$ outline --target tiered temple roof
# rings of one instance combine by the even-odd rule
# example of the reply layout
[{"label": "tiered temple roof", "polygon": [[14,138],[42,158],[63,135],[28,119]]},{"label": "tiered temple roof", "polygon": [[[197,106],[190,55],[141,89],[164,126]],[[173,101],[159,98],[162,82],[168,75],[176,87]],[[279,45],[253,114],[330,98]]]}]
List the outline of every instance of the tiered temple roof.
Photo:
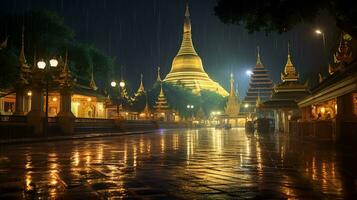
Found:
[{"label": "tiered temple roof", "polygon": [[154,107],[156,111],[156,112],[160,112],[167,111],[169,108],[166,98],[163,91],[162,84],[161,85],[160,92],[158,98],[156,102],[156,105]]},{"label": "tiered temple roof", "polygon": [[136,93],[135,92],[135,96],[139,96],[140,95],[146,93],[143,82],[143,74],[141,74],[140,85]]},{"label": "tiered temple roof", "polygon": [[211,79],[208,75],[204,70],[201,59],[194,48],[192,40],[191,27],[190,15],[188,6],[186,6],[186,10],[183,31],[183,37],[180,49],[179,50],[172,63],[172,67],[169,73],[164,80],[166,82],[178,84],[190,89],[198,94],[201,90],[208,90],[213,91],[223,96],[229,96],[228,92],[219,84]]},{"label": "tiered temple roof", "polygon": [[273,87],[273,84],[268,73],[269,72],[264,66],[261,61],[259,46],[257,49],[257,60],[256,65],[252,73],[250,81],[249,88],[244,99],[244,102],[247,103],[252,106],[255,106],[258,96],[260,96],[262,102],[263,101],[270,99]]},{"label": "tiered temple roof", "polygon": [[288,51],[287,62],[282,73],[281,74],[281,78],[282,82],[274,87],[273,93],[271,98],[272,99],[263,103],[263,107],[277,108],[286,107],[297,107],[296,101],[304,96],[308,95],[309,91],[307,86],[299,82],[299,75],[294,65],[293,64],[290,52],[290,45],[288,45]]}]

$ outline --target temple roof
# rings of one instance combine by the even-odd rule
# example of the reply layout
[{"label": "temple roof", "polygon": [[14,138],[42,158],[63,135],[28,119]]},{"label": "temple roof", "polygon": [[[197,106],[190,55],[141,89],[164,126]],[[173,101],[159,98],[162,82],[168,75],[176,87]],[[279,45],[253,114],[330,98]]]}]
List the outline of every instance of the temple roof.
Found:
[{"label": "temple roof", "polygon": [[297,81],[299,78],[299,74],[297,73],[295,68],[293,64],[292,65],[290,50],[290,43],[288,43],[288,53],[287,62],[284,68],[284,71],[285,72],[281,73],[281,79],[283,82],[288,81]]},{"label": "temple roof", "polygon": [[140,85],[135,95],[137,96],[138,95],[146,92],[143,84],[143,74],[141,74]]},{"label": "temple roof", "polygon": [[256,64],[252,72],[254,73],[250,76],[250,81],[248,90],[244,99],[244,102],[252,104],[252,103],[256,104],[256,101],[258,97],[258,95],[262,102],[270,98],[272,91],[273,87],[273,83],[270,78],[268,71],[262,63],[261,58],[260,52],[260,48],[258,47],[257,46],[257,51]]}]

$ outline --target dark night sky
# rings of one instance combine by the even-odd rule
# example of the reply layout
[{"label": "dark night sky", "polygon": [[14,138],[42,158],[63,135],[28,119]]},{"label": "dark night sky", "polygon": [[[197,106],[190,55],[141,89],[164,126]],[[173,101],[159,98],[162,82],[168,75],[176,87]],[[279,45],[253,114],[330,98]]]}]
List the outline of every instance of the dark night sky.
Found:
[{"label": "dark night sky", "polygon": [[[31,0],[1,0],[0,5],[0,11],[21,13],[25,10],[46,8],[64,17],[65,23],[75,31],[77,40],[94,44],[108,54],[117,58],[119,65],[124,67],[124,77],[127,81],[129,88],[136,89],[139,83],[140,73],[144,73],[144,83],[148,89],[156,78],[156,67],[161,66],[163,79],[170,69],[172,60],[178,50],[181,40],[185,6],[184,0],[59,0]],[[255,65],[256,46],[260,45],[263,64],[269,69],[273,80],[277,84],[280,80],[280,74],[286,62],[288,39],[292,44],[292,58],[297,69],[303,76],[313,69],[321,69],[325,64],[322,41],[313,31],[317,24],[325,30],[328,42],[333,34],[326,29],[334,30],[334,22],[323,19],[318,20],[316,24],[300,25],[290,32],[281,35],[273,34],[267,36],[263,33],[248,34],[244,28],[234,25],[225,25],[212,13],[217,0],[189,0],[192,24],[193,40],[196,49],[202,59],[206,71],[213,79],[219,81],[228,91],[229,79],[229,74],[232,70],[238,79],[240,94],[245,93],[249,80],[245,74],[246,70]]]}]

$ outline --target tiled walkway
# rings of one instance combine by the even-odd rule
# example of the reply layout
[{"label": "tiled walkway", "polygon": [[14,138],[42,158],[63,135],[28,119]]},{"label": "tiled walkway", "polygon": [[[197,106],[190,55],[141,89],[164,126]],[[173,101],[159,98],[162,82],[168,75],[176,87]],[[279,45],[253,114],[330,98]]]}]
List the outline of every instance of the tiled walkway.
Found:
[{"label": "tiled walkway", "polygon": [[48,197],[70,199],[93,199],[102,198],[125,199],[278,199],[336,199],[351,198],[356,195],[356,182],[357,158],[355,148],[339,150],[330,144],[314,144],[307,142],[303,143],[293,139],[270,134],[260,135],[245,134],[244,129],[221,130],[207,129],[201,130],[181,130],[114,137],[107,137],[69,141],[45,142],[32,144],[12,145],[1,145],[0,150],[0,198],[35,198]]}]

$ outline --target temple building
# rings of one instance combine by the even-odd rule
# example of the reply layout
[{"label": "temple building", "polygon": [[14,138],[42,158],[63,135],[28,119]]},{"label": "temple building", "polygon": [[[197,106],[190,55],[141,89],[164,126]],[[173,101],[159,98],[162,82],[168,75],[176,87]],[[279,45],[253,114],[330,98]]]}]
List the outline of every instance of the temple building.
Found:
[{"label": "temple building", "polygon": [[302,113],[302,117],[301,121],[292,124],[290,131],[291,133],[315,138],[349,141],[357,140],[356,129],[357,131],[357,63],[352,57],[352,37],[346,33],[342,33],[340,43],[336,53],[334,55],[334,61],[329,67],[330,76],[329,76],[322,80],[316,87],[311,89],[311,94],[300,100],[298,103]]},{"label": "temple building", "polygon": [[240,115],[240,102],[238,92],[234,92],[234,80],[233,75],[231,72],[230,79],[230,91],[226,105],[224,114],[220,116],[220,123],[225,124],[229,124],[233,127],[244,127],[246,120],[245,116],[244,115]]},{"label": "temple building", "polygon": [[259,46],[257,49],[257,58],[255,67],[251,75],[249,86],[248,90],[242,104],[244,105],[243,110],[241,111],[248,112],[254,112],[257,98],[260,96],[262,102],[269,100],[272,93],[273,88],[273,84],[268,73],[269,72],[264,66],[261,61]]},{"label": "temple building", "polygon": [[[160,92],[156,101],[155,100],[155,104],[154,109],[155,109],[154,118],[163,121],[175,121],[176,114],[169,106],[161,84],[160,87]],[[178,115],[177,116],[178,118]]]},{"label": "temple building", "polygon": [[183,36],[181,46],[177,54],[173,60],[171,70],[163,81],[166,82],[181,85],[192,90],[193,92],[198,93],[202,90],[209,90],[217,93],[223,96],[229,96],[228,92],[218,83],[212,80],[205,71],[201,59],[194,48],[192,40],[191,27],[190,15],[188,6],[187,4],[186,9],[185,18],[183,30]]},{"label": "temple building", "polygon": [[[107,99],[103,92],[99,91],[95,82],[93,68],[90,76],[90,80],[75,79],[71,74],[68,64],[68,59],[66,54],[64,62],[61,57],[58,60],[58,66],[52,69],[52,78],[49,90],[48,107],[48,117],[57,117],[60,112],[60,108],[62,103],[61,98],[61,89],[63,84],[67,85],[70,89],[71,99],[71,112],[78,118],[106,118],[106,113],[105,102]],[[36,56],[32,67],[28,66],[24,50],[24,33],[22,33],[22,42],[18,62],[19,60],[19,73],[17,81],[13,88],[3,89],[2,88],[0,100],[0,114],[5,115],[12,115],[25,116],[33,110],[34,103],[42,113],[45,111],[45,105],[44,103],[46,98],[43,92],[44,86],[42,82],[45,75],[45,72],[37,68],[36,63]],[[35,100],[33,100],[40,96],[43,98]],[[39,90],[38,94],[33,90]]]},{"label": "temple building", "polygon": [[281,74],[281,83],[274,86],[272,95],[270,100],[263,102],[256,102],[257,112],[258,118],[273,118],[275,122],[275,130],[282,132],[288,132],[289,128],[289,121],[296,120],[302,117],[299,108],[297,104],[298,99],[300,99],[308,95],[309,93],[308,87],[304,84],[300,83],[299,79],[299,75],[296,69],[291,60],[290,45],[288,43],[288,52],[287,61],[283,71]]}]

